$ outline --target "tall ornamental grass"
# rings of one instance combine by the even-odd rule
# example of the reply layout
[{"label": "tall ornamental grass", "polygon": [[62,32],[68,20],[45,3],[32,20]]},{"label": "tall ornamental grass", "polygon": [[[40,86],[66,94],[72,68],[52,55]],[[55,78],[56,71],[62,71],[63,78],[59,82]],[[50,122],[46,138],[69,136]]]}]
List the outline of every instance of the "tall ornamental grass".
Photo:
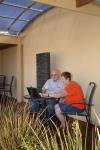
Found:
[{"label": "tall ornamental grass", "polygon": [[[0,107],[0,150],[86,150],[86,143],[83,148],[82,143],[82,137],[78,122],[79,121],[74,121],[72,125],[72,133],[67,126],[66,130],[62,130],[58,128],[56,124],[51,120],[52,128],[47,125],[46,126],[41,118],[40,120],[40,113],[35,120],[31,117],[30,118],[30,114],[27,108],[27,106],[22,107],[16,106],[14,102],[13,101],[5,105]],[[96,143],[95,150],[100,150],[100,136],[98,128],[97,131],[97,139],[95,143]]]}]

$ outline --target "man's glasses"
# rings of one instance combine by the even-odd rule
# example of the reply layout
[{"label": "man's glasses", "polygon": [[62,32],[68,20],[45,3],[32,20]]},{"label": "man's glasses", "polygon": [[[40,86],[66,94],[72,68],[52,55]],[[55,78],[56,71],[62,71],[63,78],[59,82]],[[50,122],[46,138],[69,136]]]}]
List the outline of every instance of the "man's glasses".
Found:
[{"label": "man's glasses", "polygon": [[51,76],[57,76],[57,74],[51,74]]}]

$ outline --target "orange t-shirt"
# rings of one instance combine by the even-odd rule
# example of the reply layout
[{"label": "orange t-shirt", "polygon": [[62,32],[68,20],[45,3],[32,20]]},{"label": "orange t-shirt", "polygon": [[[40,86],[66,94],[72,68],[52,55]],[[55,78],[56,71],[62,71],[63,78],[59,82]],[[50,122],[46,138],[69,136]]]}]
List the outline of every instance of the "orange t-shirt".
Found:
[{"label": "orange t-shirt", "polygon": [[[71,81],[65,88],[64,90],[65,90],[67,94],[65,98],[64,99],[64,103],[66,104],[70,104],[75,107],[82,109],[86,108],[85,107],[84,102],[83,98],[84,100],[83,93],[80,86],[75,82]],[[74,104],[76,103],[81,103],[79,104]]]}]

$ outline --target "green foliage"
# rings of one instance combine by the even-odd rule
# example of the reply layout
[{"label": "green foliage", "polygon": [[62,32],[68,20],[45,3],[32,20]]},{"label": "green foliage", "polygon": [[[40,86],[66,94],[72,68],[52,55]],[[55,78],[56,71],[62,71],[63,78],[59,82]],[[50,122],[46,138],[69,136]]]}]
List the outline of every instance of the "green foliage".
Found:
[{"label": "green foliage", "polygon": [[[44,126],[43,121],[38,117],[34,120],[35,119],[31,118],[27,107],[25,106],[16,106],[15,103],[12,102],[3,107],[1,105],[0,116],[0,150],[82,150],[82,137],[79,126],[78,122],[76,120],[72,125],[72,133],[70,133],[70,131],[68,127],[67,127],[66,131],[59,129],[54,122],[50,121],[52,122],[53,129],[48,126]],[[96,150],[99,150],[100,146],[100,142],[99,140],[96,144]]]}]

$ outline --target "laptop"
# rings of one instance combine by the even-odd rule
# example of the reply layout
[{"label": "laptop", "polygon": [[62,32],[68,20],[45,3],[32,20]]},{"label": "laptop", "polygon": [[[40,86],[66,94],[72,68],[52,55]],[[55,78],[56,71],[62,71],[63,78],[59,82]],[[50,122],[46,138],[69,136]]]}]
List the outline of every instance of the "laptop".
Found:
[{"label": "laptop", "polygon": [[31,98],[41,98],[40,94],[39,96],[40,91],[36,88],[32,87],[27,87],[28,92]]},{"label": "laptop", "polygon": [[28,92],[31,98],[36,99],[43,99],[44,101],[44,98],[47,99],[51,99],[52,98],[52,100],[56,99],[58,99],[54,97],[50,97],[46,96],[46,97],[42,97],[38,94],[41,92],[39,89],[32,87],[27,87]]}]

